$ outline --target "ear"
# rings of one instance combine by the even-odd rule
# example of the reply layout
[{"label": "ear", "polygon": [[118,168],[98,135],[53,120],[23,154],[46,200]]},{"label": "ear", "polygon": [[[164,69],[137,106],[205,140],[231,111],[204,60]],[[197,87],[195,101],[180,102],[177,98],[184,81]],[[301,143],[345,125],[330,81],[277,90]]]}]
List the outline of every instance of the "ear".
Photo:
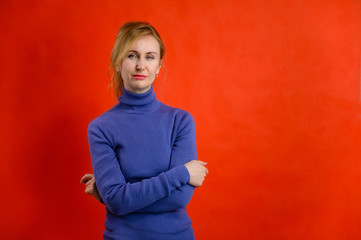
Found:
[{"label": "ear", "polygon": [[159,61],[159,66],[156,72],[156,74],[159,74],[159,72],[161,68],[162,64],[162,60]]},{"label": "ear", "polygon": [[121,66],[119,62],[117,65],[116,63],[116,71],[119,72],[121,71]]}]

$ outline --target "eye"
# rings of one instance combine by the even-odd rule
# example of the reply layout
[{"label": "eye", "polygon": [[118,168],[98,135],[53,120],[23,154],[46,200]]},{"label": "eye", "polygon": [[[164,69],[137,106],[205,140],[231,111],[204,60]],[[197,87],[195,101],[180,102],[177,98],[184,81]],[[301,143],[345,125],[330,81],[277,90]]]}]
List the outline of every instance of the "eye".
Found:
[{"label": "eye", "polygon": [[151,55],[149,56],[147,56],[146,59],[148,60],[155,59],[155,57]]},{"label": "eye", "polygon": [[132,53],[128,55],[128,58],[136,58],[137,56],[138,55]]}]

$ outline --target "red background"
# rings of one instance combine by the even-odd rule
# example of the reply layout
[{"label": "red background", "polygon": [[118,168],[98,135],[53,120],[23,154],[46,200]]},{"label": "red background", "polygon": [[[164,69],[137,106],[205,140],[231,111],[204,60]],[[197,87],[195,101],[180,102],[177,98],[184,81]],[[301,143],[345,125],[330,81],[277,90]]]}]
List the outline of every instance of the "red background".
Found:
[{"label": "red background", "polygon": [[155,0],[139,1],[15,1],[1,0],[0,5],[1,36],[0,41],[0,103],[1,109],[0,128],[1,154],[0,178],[1,184],[0,239],[100,239],[104,228],[105,210],[100,204],[83,193],[84,187],[79,184],[80,176],[92,171],[86,133],[88,123],[115,103],[108,90],[108,72],[109,57],[116,33],[121,24],[130,20],[145,20],[153,24],[161,34],[167,47],[165,63],[167,75],[162,71],[155,86],[158,98],[166,104],[189,110],[196,120],[199,159],[209,162],[210,173],[204,185],[196,191],[188,209],[198,239],[361,239],[361,127],[360,84],[361,30],[361,0],[300,0],[184,1]]}]

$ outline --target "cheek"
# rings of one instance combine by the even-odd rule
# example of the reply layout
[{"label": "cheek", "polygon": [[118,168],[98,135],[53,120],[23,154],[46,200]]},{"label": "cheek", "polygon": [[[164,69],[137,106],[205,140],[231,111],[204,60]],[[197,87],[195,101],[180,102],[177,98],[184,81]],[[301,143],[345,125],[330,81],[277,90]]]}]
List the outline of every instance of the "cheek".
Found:
[{"label": "cheek", "polygon": [[127,75],[129,72],[131,67],[130,65],[132,64],[128,63],[130,62],[124,61],[121,66],[121,74],[123,75]]},{"label": "cheek", "polygon": [[159,72],[160,68],[160,66],[159,65],[155,65],[153,68],[153,71],[152,71],[154,74],[155,75]]}]

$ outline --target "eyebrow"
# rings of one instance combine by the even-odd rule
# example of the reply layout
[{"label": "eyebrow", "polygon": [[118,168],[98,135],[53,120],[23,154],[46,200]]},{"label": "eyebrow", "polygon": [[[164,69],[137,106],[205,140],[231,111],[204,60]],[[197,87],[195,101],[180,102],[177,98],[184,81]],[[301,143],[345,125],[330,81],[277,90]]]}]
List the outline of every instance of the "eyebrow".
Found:
[{"label": "eyebrow", "polygon": [[[158,54],[155,52],[146,52],[146,54],[152,53],[153,54]],[[137,51],[133,50],[129,50],[129,52],[133,52],[138,53]]]}]

